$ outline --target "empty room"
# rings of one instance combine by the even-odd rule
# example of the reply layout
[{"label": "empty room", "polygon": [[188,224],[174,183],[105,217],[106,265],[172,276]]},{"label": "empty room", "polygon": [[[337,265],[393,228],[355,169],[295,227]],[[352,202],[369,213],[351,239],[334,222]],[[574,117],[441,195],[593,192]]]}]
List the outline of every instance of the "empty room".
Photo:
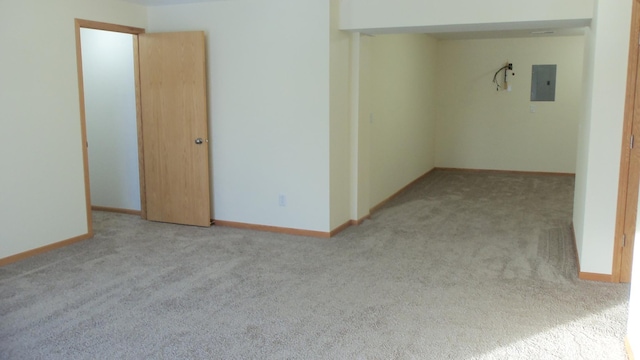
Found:
[{"label": "empty room", "polygon": [[[582,0],[525,2],[492,1],[240,0],[0,1],[0,101],[2,174],[0,184],[0,359],[48,358],[373,358],[482,359],[527,358],[625,359],[640,351],[639,297],[632,266],[640,168],[634,145],[635,101],[640,15],[637,1]],[[101,65],[116,67],[115,48],[99,52],[109,41],[99,30],[122,38],[127,88]],[[106,166],[120,160],[117,170]]]}]

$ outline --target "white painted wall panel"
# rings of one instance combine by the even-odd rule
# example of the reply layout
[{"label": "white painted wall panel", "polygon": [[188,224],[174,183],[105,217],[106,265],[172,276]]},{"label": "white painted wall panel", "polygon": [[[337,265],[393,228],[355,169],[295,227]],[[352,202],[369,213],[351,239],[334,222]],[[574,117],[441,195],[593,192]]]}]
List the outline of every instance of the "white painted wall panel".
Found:
[{"label": "white painted wall panel", "polygon": [[599,0],[596,5],[595,18],[590,41],[591,50],[585,60],[589,69],[587,83],[588,93],[586,97],[584,115],[581,121],[581,151],[578,155],[578,170],[576,177],[577,189],[574,200],[574,223],[579,246],[581,271],[591,273],[612,274],[613,253],[622,131],[626,85],[632,0],[614,1]]},{"label": "white painted wall panel", "polygon": [[[329,2],[322,0],[305,1],[289,0],[245,0],[153,7],[149,8],[149,31],[205,30],[208,50],[209,97],[213,191],[213,212],[215,219],[247,223],[321,231],[330,231],[330,174],[329,53]],[[286,206],[278,206],[279,194],[286,195]]]},{"label": "white painted wall panel", "polygon": [[356,165],[351,163],[350,108],[350,82],[351,78],[350,59],[350,34],[339,30],[339,0],[331,0],[330,39],[330,157],[331,207],[330,211],[331,229],[335,229],[350,220],[351,166]]}]

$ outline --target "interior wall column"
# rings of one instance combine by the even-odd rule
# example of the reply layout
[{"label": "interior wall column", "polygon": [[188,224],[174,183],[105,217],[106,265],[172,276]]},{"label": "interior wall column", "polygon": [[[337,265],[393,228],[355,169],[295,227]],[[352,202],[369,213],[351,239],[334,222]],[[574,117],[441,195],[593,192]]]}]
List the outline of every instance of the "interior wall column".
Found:
[{"label": "interior wall column", "polygon": [[358,132],[359,126],[359,106],[360,56],[360,32],[355,32],[351,34],[350,77],[350,135],[351,152],[350,197],[350,219],[355,220],[360,219],[358,206],[359,196],[358,192],[360,175],[358,170],[359,168],[359,136]]},{"label": "interior wall column", "polygon": [[370,90],[368,86],[369,78],[368,68],[369,58],[366,44],[370,41],[368,37],[358,32],[353,32],[351,42],[351,150],[351,220],[361,220],[369,216],[370,210],[370,159],[369,121],[370,107]]}]

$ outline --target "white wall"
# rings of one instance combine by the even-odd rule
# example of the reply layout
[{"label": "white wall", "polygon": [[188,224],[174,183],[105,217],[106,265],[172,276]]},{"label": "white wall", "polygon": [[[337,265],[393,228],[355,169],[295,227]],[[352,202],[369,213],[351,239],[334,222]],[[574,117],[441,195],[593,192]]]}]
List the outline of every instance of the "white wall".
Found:
[{"label": "white wall", "polygon": [[593,29],[597,26],[597,19],[594,19],[592,27],[588,29],[585,38],[585,43],[583,75],[582,107],[580,115],[580,120],[578,128],[578,143],[576,163],[576,175],[574,189],[573,223],[573,227],[576,243],[577,251],[579,259],[581,258],[584,234],[584,227],[585,205],[587,189],[586,175],[588,167],[588,155],[590,139],[591,107],[586,105],[591,103],[591,99],[593,87],[593,61],[595,57],[595,38]]},{"label": "white wall", "polygon": [[330,0],[331,9],[330,30],[330,139],[330,198],[331,202],[330,211],[331,229],[335,229],[350,220],[351,200],[350,196],[351,188],[351,159],[350,108],[351,104],[350,93],[350,34],[339,30],[339,0]]},{"label": "white wall", "polygon": [[427,29],[431,31],[492,30],[530,28],[552,23],[556,26],[578,25],[587,26],[592,16],[592,8],[593,0],[567,0],[561,1],[551,0],[525,1],[499,0],[472,1],[468,0],[430,1],[401,0],[343,0],[341,7],[341,28],[351,30],[375,31],[410,30]]},{"label": "white wall", "polygon": [[55,1],[25,0],[2,0],[0,4],[0,46],[4,55],[0,58],[0,161],[2,168],[0,179],[0,259],[9,256],[87,233],[87,219],[84,188],[74,25],[74,18],[79,18],[144,27],[146,23],[146,13],[144,7],[117,1],[63,0]]},{"label": "white wall", "polygon": [[370,186],[370,206],[373,207],[434,167],[435,159],[435,137],[436,103],[437,40],[426,35],[379,35],[362,44],[371,48],[363,51],[361,56],[371,56],[360,60],[368,62],[368,73],[363,75],[362,84],[371,88],[363,94],[371,97],[369,101],[364,100],[360,103],[371,108],[361,108],[360,112],[370,117]]},{"label": "white wall", "polygon": [[[438,116],[436,136],[437,149],[436,164],[439,167],[575,173],[578,123],[581,106],[584,37],[580,36],[552,37],[440,41],[438,47]],[[556,100],[552,102],[530,102],[530,93],[532,68],[533,64],[557,64]],[[507,62],[514,63],[514,70],[507,72],[512,91],[497,90],[492,80],[494,73]],[[502,70],[498,75],[500,82],[505,78]],[[531,106],[535,107],[535,112],[531,113]]]},{"label": "white wall", "polygon": [[89,162],[91,198],[91,205],[98,206],[134,210],[140,210],[140,194],[134,73],[133,35],[85,28],[81,32],[83,73]]},{"label": "white wall", "polygon": [[595,4],[595,18],[588,40],[588,50],[585,59],[587,76],[585,80],[586,98],[580,132],[576,177],[576,189],[574,201],[574,224],[582,272],[605,274],[612,274],[612,268],[621,144],[622,127],[624,114],[632,0],[609,1],[601,0]]},{"label": "white wall", "polygon": [[[330,3],[322,0],[305,1],[291,0],[239,0],[148,8],[150,32],[192,30],[205,30],[208,50],[210,128],[212,143],[213,214],[214,219],[320,231],[330,231],[330,167],[329,80],[330,76],[329,35]],[[287,197],[286,207],[277,206],[279,193]]]},{"label": "white wall", "polygon": [[351,171],[353,175],[351,193],[352,203],[351,218],[359,220],[369,216],[372,205],[371,200],[371,172],[370,168],[371,148],[370,139],[371,135],[370,116],[372,109],[372,77],[371,60],[372,42],[374,38],[356,33],[352,33],[352,79],[351,85],[352,101],[352,166]]}]

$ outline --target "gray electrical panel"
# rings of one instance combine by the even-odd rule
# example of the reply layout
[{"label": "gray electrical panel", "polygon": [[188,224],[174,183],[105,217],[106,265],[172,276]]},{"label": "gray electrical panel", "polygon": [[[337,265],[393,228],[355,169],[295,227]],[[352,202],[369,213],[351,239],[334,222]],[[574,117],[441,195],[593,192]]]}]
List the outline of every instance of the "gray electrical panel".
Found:
[{"label": "gray electrical panel", "polygon": [[557,65],[533,65],[532,68],[531,95],[531,101],[555,101],[556,75]]}]

